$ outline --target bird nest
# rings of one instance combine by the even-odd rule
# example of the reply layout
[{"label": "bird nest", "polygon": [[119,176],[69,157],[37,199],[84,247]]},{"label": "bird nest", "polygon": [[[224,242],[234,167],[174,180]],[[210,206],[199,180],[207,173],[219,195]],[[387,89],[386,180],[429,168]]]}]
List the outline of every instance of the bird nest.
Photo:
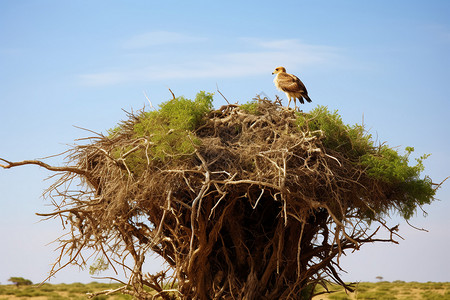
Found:
[{"label": "bird nest", "polygon": [[[258,99],[251,110],[235,105],[227,105],[209,112],[201,125],[187,135],[193,151],[167,154],[164,158],[156,159],[151,154],[156,142],[148,136],[136,136],[134,128],[144,117],[143,113],[131,114],[114,135],[96,137],[92,143],[77,146],[68,159],[77,164],[52,187],[51,195],[62,196],[62,201],[55,201],[58,211],[44,216],[60,216],[71,226],[69,238],[61,239],[61,257],[69,257],[68,263],[85,264],[82,250],[91,248],[102,256],[106,264],[113,268],[121,265],[130,272],[130,281],[116,291],[131,294],[140,299],[150,299],[156,295],[165,299],[295,299],[312,297],[316,285],[331,279],[351,290],[339,277],[339,257],[347,249],[357,249],[366,242],[383,241],[394,242],[395,228],[388,228],[376,214],[394,205],[392,201],[398,198],[390,185],[368,175],[364,167],[345,153],[324,146],[324,131],[299,130],[298,119],[302,118],[306,124],[314,119],[313,115],[293,111],[265,99]],[[169,265],[170,272],[164,271],[155,275],[146,274],[143,269],[144,258],[154,251]],[[369,231],[369,223],[376,221],[388,231],[386,239],[375,238],[378,229]],[[76,177],[83,179],[84,188],[76,191],[62,187]],[[131,256],[134,262],[131,267],[125,258]],[[154,291],[150,292],[145,286],[151,287]],[[167,136],[174,133],[169,130]]]}]

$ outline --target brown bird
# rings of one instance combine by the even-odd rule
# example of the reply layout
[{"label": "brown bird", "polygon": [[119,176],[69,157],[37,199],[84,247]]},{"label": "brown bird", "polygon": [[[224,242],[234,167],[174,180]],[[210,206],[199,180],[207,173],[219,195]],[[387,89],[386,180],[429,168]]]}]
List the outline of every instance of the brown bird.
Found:
[{"label": "brown bird", "polygon": [[301,104],[304,104],[304,98],[308,102],[313,101],[309,97],[306,87],[300,79],[294,75],[286,73],[286,69],[283,67],[277,67],[272,74],[277,74],[274,80],[274,83],[277,88],[282,91],[285,92],[289,100],[288,104],[288,108],[292,98],[294,99],[295,109],[297,109],[296,100],[297,98]]}]

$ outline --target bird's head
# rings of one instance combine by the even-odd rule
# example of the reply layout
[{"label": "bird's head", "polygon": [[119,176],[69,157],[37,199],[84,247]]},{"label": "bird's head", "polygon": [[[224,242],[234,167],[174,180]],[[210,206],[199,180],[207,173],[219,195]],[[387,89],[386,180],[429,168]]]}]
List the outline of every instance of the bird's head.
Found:
[{"label": "bird's head", "polygon": [[284,72],[286,72],[286,69],[283,67],[279,67],[275,68],[274,72],[272,72],[272,75],[277,74]]}]

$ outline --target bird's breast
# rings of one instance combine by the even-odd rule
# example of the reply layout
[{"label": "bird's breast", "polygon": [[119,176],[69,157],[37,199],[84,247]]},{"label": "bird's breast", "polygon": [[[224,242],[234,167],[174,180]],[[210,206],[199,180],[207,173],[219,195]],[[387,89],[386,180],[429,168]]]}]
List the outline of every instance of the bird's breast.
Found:
[{"label": "bird's breast", "polygon": [[278,78],[278,74],[274,79],[275,80],[273,80],[275,85],[277,89],[282,90],[279,84]]}]

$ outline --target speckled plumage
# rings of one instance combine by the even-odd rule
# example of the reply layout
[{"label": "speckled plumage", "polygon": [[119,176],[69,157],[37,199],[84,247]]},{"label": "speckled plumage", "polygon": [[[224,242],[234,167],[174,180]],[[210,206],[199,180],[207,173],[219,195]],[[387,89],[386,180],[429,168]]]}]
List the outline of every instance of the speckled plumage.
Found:
[{"label": "speckled plumage", "polygon": [[282,91],[285,92],[289,100],[288,107],[289,107],[292,97],[294,100],[295,108],[297,108],[296,99],[298,99],[301,104],[304,104],[304,98],[308,102],[312,102],[308,95],[307,89],[303,83],[299,78],[294,75],[286,73],[286,69],[283,67],[279,67],[271,74],[277,74],[274,80],[274,83],[277,88]]}]

